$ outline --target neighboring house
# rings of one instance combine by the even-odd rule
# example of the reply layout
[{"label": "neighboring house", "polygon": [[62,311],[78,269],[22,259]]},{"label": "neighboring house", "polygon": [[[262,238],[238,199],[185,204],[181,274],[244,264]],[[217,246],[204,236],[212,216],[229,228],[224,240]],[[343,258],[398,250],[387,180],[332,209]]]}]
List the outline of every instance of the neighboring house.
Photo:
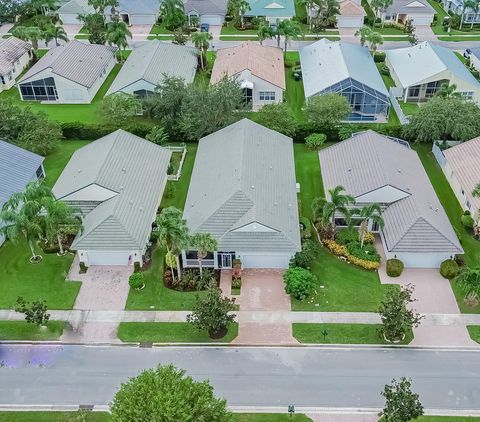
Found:
[{"label": "neighboring house", "polygon": [[166,75],[181,78],[188,84],[192,83],[194,79],[198,63],[197,48],[184,46],[153,40],[146,43],[133,50],[124,64],[107,92],[107,95],[119,92],[138,95],[142,97],[146,96],[150,93],[154,92],[156,87],[163,81]]},{"label": "neighboring house", "polygon": [[216,59],[213,66],[210,83],[215,84],[225,77],[233,78],[237,81],[244,92],[246,104],[254,110],[257,110],[266,104],[282,103],[283,99],[283,95],[286,88],[283,52],[280,48],[266,46],[262,46],[256,43],[245,43],[239,46],[220,49],[217,52]]},{"label": "neighboring house", "polygon": [[472,99],[478,102],[480,98],[480,84],[452,50],[426,42],[411,47],[388,50],[386,52],[386,63],[390,69],[391,76],[396,84],[403,92],[403,102],[420,102],[425,101],[434,96],[443,83],[448,82],[456,85],[457,91],[467,98]]},{"label": "neighboring house", "polygon": [[[209,254],[202,262],[204,267],[223,268],[232,268],[233,259],[240,259],[244,268],[287,268],[292,255],[301,249],[293,145],[291,138],[262,126],[247,119],[243,119],[200,140],[184,210],[184,217],[192,233],[205,232],[216,238],[218,243],[218,251]],[[184,267],[198,267],[197,251],[182,251],[182,259]]]},{"label": "neighboring house", "polygon": [[[28,183],[45,177],[45,172],[43,166],[44,157],[38,155],[9,143],[1,140],[0,142],[0,211],[12,194],[23,191]],[[0,246],[5,242],[5,237],[0,233]],[[0,228],[3,223],[0,220]]]},{"label": "neighboring house", "polygon": [[30,68],[17,84],[22,100],[60,103],[90,103],[106,79],[116,63],[116,47],[84,43],[74,40],[66,44],[51,49],[36,63]]},{"label": "neighboring house", "polygon": [[353,110],[347,121],[387,122],[390,104],[388,92],[380,75],[371,55],[367,49],[358,45],[340,42],[332,42],[325,39],[321,40],[302,48],[300,52],[300,58],[305,96],[307,101],[313,96],[329,93],[337,93],[347,98]]},{"label": "neighboring house", "polygon": [[[129,25],[154,25],[158,19],[159,15],[160,0],[119,0],[119,5],[115,9],[120,18]],[[94,8],[88,4],[88,0],[72,0],[59,8],[57,12],[59,17],[63,24],[82,24],[82,21],[78,19],[78,15],[90,14],[94,12]],[[109,21],[111,13],[111,7],[107,6],[104,11],[105,18]]]},{"label": "neighboring house", "polygon": [[29,63],[31,58],[32,45],[13,36],[5,39],[0,39],[0,92],[10,89],[15,83],[16,77],[18,77]]},{"label": "neighboring house", "polygon": [[192,19],[194,16],[199,24],[208,24],[214,26],[221,26],[224,22],[227,11],[227,0],[184,0],[184,9],[188,19],[189,23],[192,23]]},{"label": "neighboring house", "polygon": [[[384,225],[383,230],[369,222],[369,230],[379,233],[387,259],[396,257],[404,262],[405,267],[428,268],[438,268],[443,261],[463,252],[462,248],[444,210],[437,197],[416,151],[412,150],[407,142],[387,137],[372,131],[366,131],[355,135],[348,139],[320,151],[320,164],[325,192],[328,198],[328,190],[340,185],[356,199],[356,208],[372,203],[379,203],[383,209],[382,214]],[[343,215],[335,215],[335,221],[340,226],[345,225]]]},{"label": "neighboring house", "polygon": [[294,0],[249,0],[250,10],[246,10],[245,17],[265,17],[270,24],[275,24],[280,21],[285,20],[289,20],[295,16],[295,11]]},{"label": "neighboring house", "polygon": [[480,198],[472,196],[472,192],[480,181],[480,136],[469,141],[461,143],[443,151],[444,162],[441,166],[444,173],[460,203],[463,209],[470,211],[477,221],[480,217],[479,213],[480,207]]},{"label": "neighboring house", "polygon": [[478,71],[480,71],[480,48],[478,47],[474,48],[472,48],[470,49],[471,53],[469,57],[471,65],[472,66]]},{"label": "neighboring house", "polygon": [[337,20],[336,24],[337,28],[359,28],[363,26],[366,13],[364,9],[361,5],[359,1],[347,0],[343,0],[339,2],[340,14],[336,16]]},{"label": "neighboring house", "polygon": [[435,13],[435,9],[429,4],[427,0],[394,0],[392,5],[391,5],[383,12],[379,10],[377,13],[377,17],[381,18],[385,22],[396,23],[405,25],[408,20],[412,20],[412,25],[417,26],[429,26],[433,21]]},{"label": "neighboring house", "polygon": [[466,24],[471,24],[480,23],[480,9],[475,11],[473,8],[467,7],[464,12],[464,0],[443,0],[442,3],[444,9],[449,13],[456,14],[461,16],[463,12],[463,22]]},{"label": "neighboring house", "polygon": [[123,130],[118,130],[75,151],[53,188],[54,197],[82,210],[83,231],[74,238],[71,249],[76,250],[81,261],[88,266],[97,265],[131,265],[135,262],[143,263],[152,228],[167,180],[167,171],[171,156],[171,151]]}]

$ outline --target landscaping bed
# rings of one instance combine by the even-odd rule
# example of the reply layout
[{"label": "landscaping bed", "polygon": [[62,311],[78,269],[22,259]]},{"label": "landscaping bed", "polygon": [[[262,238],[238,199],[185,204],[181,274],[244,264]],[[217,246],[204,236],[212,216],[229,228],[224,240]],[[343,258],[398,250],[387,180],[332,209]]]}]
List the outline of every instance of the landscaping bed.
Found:
[{"label": "landscaping bed", "polygon": [[66,323],[62,321],[48,321],[46,329],[43,329],[34,324],[23,321],[0,321],[0,340],[26,340],[37,341],[58,340],[63,333]]},{"label": "landscaping bed", "polygon": [[177,342],[182,343],[208,343],[213,342],[230,343],[238,334],[238,324],[234,323],[229,326],[227,334],[223,337],[218,339],[211,339],[207,332],[202,332],[195,328],[192,324],[185,322],[127,322],[120,323],[117,334],[118,338],[123,342],[158,343],[173,343]]},{"label": "landscaping bed", "polygon": [[[292,323],[293,335],[300,343],[327,344],[392,344],[385,341],[381,333],[382,324],[326,324]],[[411,331],[402,342],[397,344],[409,344],[413,339],[413,334]],[[327,333],[325,336],[324,331]]]}]

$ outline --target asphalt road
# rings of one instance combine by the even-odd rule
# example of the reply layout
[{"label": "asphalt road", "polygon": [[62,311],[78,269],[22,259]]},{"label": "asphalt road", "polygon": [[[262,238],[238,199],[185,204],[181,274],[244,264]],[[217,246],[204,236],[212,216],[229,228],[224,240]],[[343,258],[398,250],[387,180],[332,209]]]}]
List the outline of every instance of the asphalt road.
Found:
[{"label": "asphalt road", "polygon": [[172,363],[184,369],[196,379],[210,379],[218,395],[225,397],[231,406],[285,406],[292,402],[298,406],[366,408],[380,407],[383,401],[379,393],[393,377],[408,376],[414,379],[414,389],[418,392],[425,407],[431,409],[480,410],[480,353],[475,351],[441,351],[437,350],[360,348],[354,349],[310,348],[248,348],[180,347],[148,349],[129,347],[47,346],[0,345],[0,405],[77,405],[84,404],[107,405],[122,381],[160,363]]}]

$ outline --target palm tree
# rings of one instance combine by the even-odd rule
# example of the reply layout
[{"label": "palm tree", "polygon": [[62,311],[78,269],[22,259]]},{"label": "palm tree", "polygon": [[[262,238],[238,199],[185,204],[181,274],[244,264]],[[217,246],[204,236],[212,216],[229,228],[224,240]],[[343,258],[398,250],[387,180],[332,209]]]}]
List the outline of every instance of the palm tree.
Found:
[{"label": "palm tree", "polygon": [[160,7],[160,15],[167,29],[174,30],[182,26],[186,20],[186,16],[184,10],[184,5],[182,0],[164,0]]},{"label": "palm tree", "polygon": [[195,233],[190,239],[190,245],[195,248],[196,248],[197,252],[197,257],[199,264],[200,276],[202,276],[202,260],[207,256],[208,252],[213,252],[218,249],[218,244],[216,239],[209,233]]},{"label": "palm tree", "polygon": [[360,42],[361,46],[364,46],[370,33],[372,32],[372,29],[371,28],[367,26],[364,26],[362,27],[356,31],[355,36],[359,36],[360,38]]},{"label": "palm tree", "polygon": [[24,191],[12,194],[9,199],[4,205],[0,215],[0,219],[5,224],[0,230],[0,232],[13,241],[17,239],[20,234],[24,236],[32,253],[31,262],[37,262],[42,257],[35,253],[35,241],[41,238],[44,234],[41,213],[45,200],[54,197],[50,189],[39,181],[34,182],[30,182],[26,187]]},{"label": "palm tree", "polygon": [[39,40],[44,39],[45,35],[43,31],[38,27],[32,26],[24,27],[26,26],[18,26],[12,30],[12,35],[24,41],[30,41],[32,45],[33,51],[35,56],[37,56],[38,44]]},{"label": "palm tree", "polygon": [[478,182],[472,192],[472,195],[475,197],[480,197],[480,181],[479,184]]},{"label": "palm tree", "polygon": [[95,13],[100,14],[103,16],[106,5],[106,1],[104,0],[88,0],[88,4],[94,8]]},{"label": "palm tree", "polygon": [[61,26],[51,25],[47,30],[45,33],[45,39],[46,43],[47,43],[53,39],[55,41],[56,47],[60,45],[58,41],[59,39],[68,42],[68,38],[66,33],[63,27]]},{"label": "palm tree", "polygon": [[56,5],[56,1],[54,0],[30,0],[30,5],[33,10],[34,14],[42,13],[43,15],[47,15],[48,11],[54,9]]},{"label": "palm tree", "polygon": [[263,46],[263,41],[267,39],[271,39],[274,35],[273,31],[270,25],[267,21],[262,21],[259,25],[257,35],[261,46],[262,44]]},{"label": "palm tree", "polygon": [[228,5],[229,14],[232,16],[232,21],[234,25],[238,27],[239,23],[242,29],[244,25],[244,16],[247,10],[251,9],[249,2],[246,0],[229,0]]},{"label": "palm tree", "polygon": [[304,34],[303,33],[299,23],[295,21],[291,20],[285,19],[278,24],[278,31],[279,35],[283,35],[285,43],[284,46],[284,52],[286,53],[288,43],[290,39],[296,39]]},{"label": "palm tree", "polygon": [[449,98],[455,96],[459,96],[460,94],[456,91],[457,87],[455,84],[451,84],[447,81],[443,83],[442,84],[436,93],[436,96],[444,98]]},{"label": "palm tree", "polygon": [[65,254],[62,243],[62,237],[66,234],[76,234],[82,230],[82,225],[80,220],[75,216],[78,214],[79,210],[72,208],[65,202],[56,200],[53,198],[48,198],[44,202],[44,228],[47,239],[52,243],[56,241],[59,247],[59,254],[63,256]]},{"label": "palm tree", "polygon": [[478,297],[480,293],[480,265],[474,268],[470,268],[466,266],[461,269],[461,270],[454,280],[461,288],[465,294],[465,301],[468,302],[478,303]]},{"label": "palm tree", "polygon": [[117,18],[116,18],[107,24],[106,40],[109,45],[117,45],[119,52],[119,61],[122,62],[123,58],[122,49],[125,50],[128,46],[127,37],[132,38],[132,35],[128,28],[127,24]]},{"label": "palm tree", "polygon": [[[475,15],[477,14],[480,7],[480,0],[473,0],[473,5],[471,7]],[[473,29],[473,26],[475,22],[475,19],[472,19],[471,24],[470,30],[471,29]]]},{"label": "palm tree", "polygon": [[307,16],[307,23],[309,26],[310,32],[312,29],[312,21],[311,17],[312,9],[313,9],[315,5],[315,1],[313,0],[298,0],[298,5],[306,8]]},{"label": "palm tree", "polygon": [[461,14],[461,18],[460,23],[459,30],[461,30],[464,22],[464,16],[467,8],[475,9],[478,8],[477,2],[474,0],[464,0]]},{"label": "palm tree", "polygon": [[[180,265],[178,257],[179,253],[188,245],[189,236],[188,229],[186,222],[183,218],[182,211],[174,207],[169,207],[162,210],[162,211],[157,217],[156,224],[157,222],[157,229],[160,243],[166,248],[168,253],[176,256],[178,275],[180,279]],[[171,266],[172,277],[175,278],[173,267]]]},{"label": "palm tree", "polygon": [[343,193],[346,189],[342,186],[337,186],[333,189],[329,189],[328,192],[330,197],[330,201],[324,198],[316,198],[313,200],[312,207],[313,216],[314,220],[320,220],[324,225],[331,224],[335,227],[335,216],[337,212],[342,214],[347,222],[349,222],[351,218],[351,212],[347,206],[355,203],[355,199],[353,196]]},{"label": "palm tree", "polygon": [[367,36],[367,41],[369,42],[370,46],[370,50],[372,54],[373,56],[377,50],[378,46],[379,45],[383,44],[383,37],[380,33],[372,31]]},{"label": "palm tree", "polygon": [[384,228],[384,221],[381,215],[381,206],[377,203],[371,203],[359,209],[353,209],[351,212],[352,215],[358,216],[361,220],[360,224],[359,229],[361,248],[363,248],[365,237],[368,231],[368,222],[371,221],[377,224],[380,228]]},{"label": "palm tree", "polygon": [[206,52],[209,47],[209,41],[212,40],[212,35],[207,32],[194,32],[191,37],[194,45],[199,51],[201,66],[202,70],[205,70],[206,66]]}]

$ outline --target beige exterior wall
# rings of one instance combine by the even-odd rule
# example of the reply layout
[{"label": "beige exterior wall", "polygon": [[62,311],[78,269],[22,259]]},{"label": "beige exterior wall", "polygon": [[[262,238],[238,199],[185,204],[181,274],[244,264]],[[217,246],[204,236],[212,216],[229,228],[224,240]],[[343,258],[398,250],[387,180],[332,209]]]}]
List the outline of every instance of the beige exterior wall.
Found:
[{"label": "beige exterior wall", "polygon": [[27,51],[17,62],[14,63],[14,70],[8,75],[0,75],[4,77],[5,84],[0,83],[0,92],[7,90],[11,88],[15,85],[16,78],[20,75],[27,66],[30,60],[30,56]]},{"label": "beige exterior wall", "polygon": [[[264,80],[256,76],[251,74],[250,70],[245,70],[236,76],[236,80],[240,83],[243,81],[247,81],[253,83],[253,92],[252,107],[253,111],[258,111],[263,105],[268,104],[277,104],[283,102],[283,89]],[[275,92],[275,100],[260,100],[260,92]]]}]

